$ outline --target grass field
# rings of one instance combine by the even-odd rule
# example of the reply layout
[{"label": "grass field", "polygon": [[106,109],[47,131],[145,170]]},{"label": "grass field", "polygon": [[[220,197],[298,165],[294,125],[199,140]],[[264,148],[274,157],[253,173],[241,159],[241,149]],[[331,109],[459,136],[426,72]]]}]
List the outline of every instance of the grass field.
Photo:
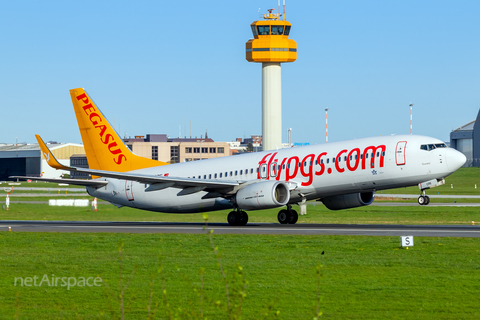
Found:
[{"label": "grass field", "polygon": [[[313,319],[317,304],[317,290],[321,295],[320,308],[325,319],[478,319],[480,298],[480,251],[479,240],[470,238],[437,238],[415,237],[415,246],[408,250],[400,248],[399,237],[325,236],[287,236],[217,235],[213,234],[215,245],[219,248],[222,265],[225,269],[231,292],[236,288],[243,288],[242,273],[246,282],[246,296],[242,304],[241,313],[244,319],[274,318],[277,311],[279,319]],[[168,313],[178,313],[178,318],[186,319],[200,314],[200,296],[204,301],[202,308],[205,316],[211,319],[227,319],[225,308],[226,303],[225,286],[207,235],[137,234],[95,234],[21,233],[9,232],[0,234],[0,312],[1,318],[63,318],[120,318],[120,273],[119,252],[120,244],[125,245],[121,263],[124,287],[135,271],[124,294],[126,319],[147,319],[149,304],[156,318],[168,319]],[[45,281],[42,286],[15,286],[15,277],[37,277],[41,279],[45,274],[49,277],[100,277],[105,281],[98,287],[76,287],[48,286]],[[165,306],[163,292],[165,288],[170,309]],[[321,265],[320,286],[315,267]],[[158,273],[160,262],[164,271]]]}]

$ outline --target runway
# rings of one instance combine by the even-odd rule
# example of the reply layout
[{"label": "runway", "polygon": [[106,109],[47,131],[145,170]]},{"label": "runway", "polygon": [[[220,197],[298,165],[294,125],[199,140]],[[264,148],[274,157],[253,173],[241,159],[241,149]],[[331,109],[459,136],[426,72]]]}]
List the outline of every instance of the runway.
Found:
[{"label": "runway", "polygon": [[[247,234],[258,235],[262,234],[283,235],[354,235],[377,236],[400,236],[404,235],[415,236],[448,237],[480,237],[480,226],[466,225],[398,225],[371,224],[367,225],[339,224],[306,224],[286,225],[267,223],[252,223],[242,227],[232,227],[225,223],[213,223],[208,225],[208,229],[214,229],[214,234]],[[0,224],[0,231],[8,231],[9,226],[13,232],[82,232],[89,233],[93,232],[130,233],[178,233],[197,234],[206,233],[205,224],[201,223],[144,222],[113,222],[93,221],[89,222],[77,221],[12,221],[2,220]]]}]

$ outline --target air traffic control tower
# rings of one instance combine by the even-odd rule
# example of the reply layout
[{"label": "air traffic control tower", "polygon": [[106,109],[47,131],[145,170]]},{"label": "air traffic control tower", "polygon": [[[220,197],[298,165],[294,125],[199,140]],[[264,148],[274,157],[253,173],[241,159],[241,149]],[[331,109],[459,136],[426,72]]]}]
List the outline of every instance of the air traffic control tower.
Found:
[{"label": "air traffic control tower", "polygon": [[283,14],[274,14],[271,8],[268,14],[263,15],[264,20],[255,21],[251,25],[254,38],[249,40],[246,44],[246,59],[250,62],[262,62],[262,122],[263,150],[270,150],[282,147],[282,114],[281,110],[282,106],[281,93],[281,63],[288,62],[294,62],[297,57],[297,45],[295,41],[288,38],[292,24],[285,20],[285,8]]}]

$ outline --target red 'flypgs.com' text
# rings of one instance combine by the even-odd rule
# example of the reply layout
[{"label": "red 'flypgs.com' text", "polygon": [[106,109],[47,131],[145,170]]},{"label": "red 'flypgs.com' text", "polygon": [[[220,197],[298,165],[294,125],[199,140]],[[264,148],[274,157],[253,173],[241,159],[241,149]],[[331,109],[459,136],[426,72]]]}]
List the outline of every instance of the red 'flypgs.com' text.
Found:
[{"label": "red 'flypgs.com' text", "polygon": [[[308,178],[308,181],[300,183],[303,186],[308,186],[312,184],[314,175],[319,176],[323,175],[325,171],[330,175],[333,171],[333,167],[339,174],[348,171],[355,171],[359,169],[363,170],[367,169],[367,160],[371,163],[368,169],[375,168],[375,158],[379,158],[379,167],[384,167],[384,160],[386,145],[380,145],[378,146],[368,146],[361,152],[360,148],[355,148],[349,151],[346,149],[341,150],[335,157],[331,159],[327,157],[327,152],[323,152],[317,155],[311,154],[306,155],[302,160],[297,156],[293,156],[289,158],[283,158],[279,164],[279,159],[275,158],[278,152],[266,154],[258,164],[259,166],[257,178],[259,179],[263,178],[280,180],[281,173],[285,170],[285,182],[296,178],[299,172],[303,177]],[[326,165],[332,163],[326,170]]]}]

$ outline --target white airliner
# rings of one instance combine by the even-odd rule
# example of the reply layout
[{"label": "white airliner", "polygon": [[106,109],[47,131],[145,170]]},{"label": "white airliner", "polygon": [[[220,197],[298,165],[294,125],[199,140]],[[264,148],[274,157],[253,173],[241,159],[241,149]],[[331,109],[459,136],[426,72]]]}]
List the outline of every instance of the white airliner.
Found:
[{"label": "white airliner", "polygon": [[93,180],[55,179],[28,177],[23,178],[83,185],[91,196],[100,198],[118,206],[126,206],[146,210],[170,213],[189,213],[232,209],[227,218],[229,225],[246,225],[249,217],[244,210],[255,210],[286,207],[278,212],[278,221],[283,224],[295,224],[299,216],[291,205],[297,204],[305,209],[305,201],[321,200],[327,208],[334,210],[352,208],[372,204],[376,191],[418,185],[421,193],[417,202],[423,206],[430,202],[424,190],[444,184],[444,178],[460,168],[466,162],[466,157],[437,139],[424,136],[405,135],[378,137],[260,152],[191,162],[170,164],[137,156],[125,145],[84,89],[70,89],[70,92],[90,169],[63,166],[59,163],[38,135],[37,139],[49,165],[55,168],[92,174]]}]

